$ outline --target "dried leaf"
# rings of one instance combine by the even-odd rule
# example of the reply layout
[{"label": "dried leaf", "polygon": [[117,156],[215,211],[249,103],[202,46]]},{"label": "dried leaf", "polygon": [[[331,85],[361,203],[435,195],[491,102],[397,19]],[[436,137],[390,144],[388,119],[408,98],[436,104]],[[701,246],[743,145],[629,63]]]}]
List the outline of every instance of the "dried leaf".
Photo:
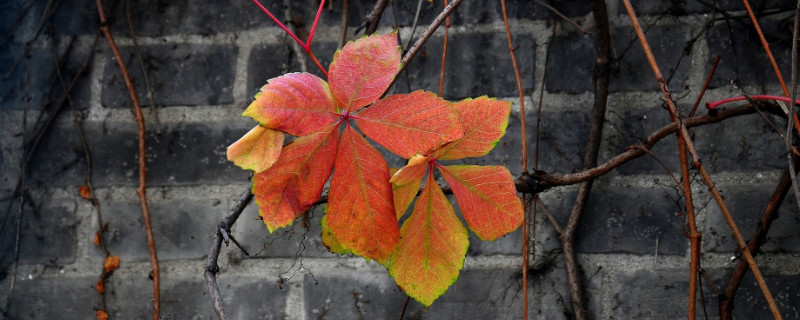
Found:
[{"label": "dried leaf", "polygon": [[97,320],[108,320],[109,316],[104,310],[97,310],[96,312],[96,316]]},{"label": "dried leaf", "polygon": [[104,282],[101,278],[101,280],[98,280],[97,284],[96,282],[96,289],[98,292],[98,293],[102,294],[105,292],[104,287]]},{"label": "dried leaf", "polygon": [[79,187],[79,195],[83,198],[87,200],[91,200],[92,196],[91,194],[91,190],[88,185],[83,185]]},{"label": "dried leaf", "polygon": [[101,237],[100,231],[99,231],[95,233],[95,238],[94,236],[93,242],[96,246],[100,246],[100,235]]},{"label": "dried leaf", "polygon": [[110,273],[116,269],[119,268],[120,262],[120,258],[117,256],[107,256],[104,262],[104,271],[106,274]]}]

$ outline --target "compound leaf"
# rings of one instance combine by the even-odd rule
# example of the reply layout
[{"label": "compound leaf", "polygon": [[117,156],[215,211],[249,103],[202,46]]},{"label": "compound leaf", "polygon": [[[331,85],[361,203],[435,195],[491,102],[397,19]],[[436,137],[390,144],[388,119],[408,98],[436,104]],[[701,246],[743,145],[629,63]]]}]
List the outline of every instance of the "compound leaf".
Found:
[{"label": "compound leaf", "polygon": [[353,112],[378,100],[392,82],[401,65],[400,61],[401,55],[397,40],[397,32],[384,35],[374,35],[362,38],[356,41],[350,42],[334,55],[333,60],[329,67],[330,91],[345,111]]},{"label": "compound leaf", "polygon": [[243,169],[250,170],[259,173],[272,166],[279,157],[283,144],[285,134],[280,131],[265,128],[259,125],[251,130],[227,149],[227,159]]},{"label": "compound leaf", "polygon": [[359,134],[348,125],[343,131],[336,157],[335,168],[330,187],[327,220],[328,225],[342,247],[368,259],[372,259],[385,264],[399,239],[399,229],[394,210],[388,167],[382,156]]},{"label": "compound leaf", "polygon": [[493,149],[505,133],[511,106],[511,102],[489,98],[484,96],[474,99],[466,99],[453,104],[453,109],[457,111],[459,121],[464,133],[462,138],[448,144],[433,154],[432,158],[443,160],[451,160],[483,156]]},{"label": "compound leaf", "polygon": [[334,163],[338,139],[338,133],[337,126],[331,125],[323,130],[294,140],[284,147],[279,159],[274,166],[258,174],[253,177],[253,191],[260,214],[270,232],[290,224],[297,217],[306,212],[319,197],[326,182],[330,176]]},{"label": "compound leaf", "polygon": [[464,134],[459,125],[457,116],[450,108],[450,103],[429,92],[421,91],[416,91],[409,94],[396,94],[381,100],[358,114],[356,122],[363,133],[395,154],[407,159],[416,154],[423,154],[448,142],[461,138]]},{"label": "compound leaf", "polygon": [[282,131],[297,136],[304,136],[315,132],[338,120],[337,107],[330,93],[328,85],[325,81],[310,73],[291,73],[269,80],[255,99],[242,115],[251,117],[265,127]]},{"label": "compound leaf", "polygon": [[505,167],[495,166],[456,165],[440,167],[443,176],[453,191],[464,218],[469,226],[481,239],[491,241],[512,231],[521,225],[523,216],[521,202],[517,197],[514,183],[511,175]]},{"label": "compound leaf", "polygon": [[401,239],[391,259],[389,267],[389,273],[406,293],[424,305],[429,306],[455,282],[463,265],[469,243],[467,232],[460,220],[456,216],[454,210],[430,174],[424,188],[409,219],[403,224],[401,231]]}]

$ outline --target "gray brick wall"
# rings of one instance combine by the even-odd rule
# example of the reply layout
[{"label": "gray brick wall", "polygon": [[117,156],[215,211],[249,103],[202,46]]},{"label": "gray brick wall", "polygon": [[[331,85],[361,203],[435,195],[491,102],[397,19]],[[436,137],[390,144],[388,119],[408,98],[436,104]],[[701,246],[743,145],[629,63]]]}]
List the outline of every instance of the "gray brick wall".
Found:
[{"label": "gray brick wall", "polygon": [[[255,124],[239,115],[268,78],[303,69],[318,73],[313,65],[302,66],[288,38],[249,1],[204,2],[144,0],[132,3],[133,24],[152,85],[154,106],[149,104],[121,2],[112,7],[109,22],[144,103],[148,129],[148,191],[162,272],[162,319],[215,319],[202,274],[214,228],[248,184],[248,173],[225,161],[225,148]],[[75,40],[61,68],[64,78],[71,79],[91,52],[86,75],[72,91],[74,107],[91,149],[93,182],[107,228],[107,247],[122,263],[106,285],[106,305],[113,320],[150,318],[151,281],[143,224],[135,191],[138,181],[136,128],[122,78],[103,38],[92,51],[98,23],[93,0],[61,4],[43,34],[31,45],[29,71],[24,60],[12,73],[11,68],[34,33],[47,1],[36,1],[0,53],[0,214],[13,205],[0,238],[0,307],[6,306],[11,280],[18,202],[11,197],[22,168],[23,142],[46,101],[57,101],[54,49],[62,53],[73,34]],[[686,316],[690,250],[679,211],[680,197],[663,169],[649,157],[632,161],[596,181],[576,242],[585,279],[590,316],[600,319],[672,319]],[[380,265],[360,258],[334,256],[321,244],[320,229],[321,207],[312,211],[308,221],[269,235],[252,204],[233,227],[233,233],[251,253],[249,257],[232,247],[223,247],[219,285],[229,312],[234,319],[395,319],[406,298]],[[91,242],[98,227],[95,208],[77,194],[87,175],[87,165],[69,106],[65,105],[43,138],[28,167],[16,287],[5,317],[12,319],[91,319],[102,300],[93,288],[101,272],[103,252]],[[552,173],[572,173],[580,167],[591,114],[595,39],[564,23],[535,1],[507,1],[525,95],[530,168],[534,166],[537,99],[543,89],[539,169]],[[704,100],[710,101],[741,94],[780,94],[780,89],[748,19],[733,20],[731,33],[722,19],[703,29],[714,10],[704,1],[636,2],[655,56],[668,76],[682,112],[687,114],[717,53],[723,58]],[[452,17],[444,94],[449,99],[490,95],[515,102],[507,134],[489,155],[466,163],[506,165],[514,176],[521,174],[519,99],[507,50],[499,1],[465,1]],[[691,130],[699,152],[729,204],[745,237],[750,235],[785,165],[783,142],[759,116],[750,115]],[[521,319],[522,310],[520,230],[492,242],[481,242],[472,234],[465,266],[458,280],[430,309],[411,301],[406,319]],[[658,88],[621,2],[608,0],[614,55],[607,120],[600,162],[612,157],[669,122]],[[800,319],[799,211],[791,195],[783,206],[758,259],[785,319]],[[541,213],[535,218],[535,255],[529,277],[530,317],[537,319],[568,319],[572,311],[558,236]],[[703,267],[716,287],[723,286],[737,260],[732,235],[704,186],[694,184],[699,227],[703,235]],[[751,1],[758,11],[767,13],[760,21],[784,74],[788,78],[793,1]],[[437,33],[408,67],[410,89],[437,90],[443,33]],[[339,40],[341,3],[335,0],[331,10],[324,9],[312,49],[327,66]],[[748,319],[771,318],[755,281],[748,275],[737,298],[735,316]],[[577,188],[560,186],[540,195],[558,220],[565,221]],[[547,1],[588,30],[593,26],[590,5],[584,1]],[[395,7],[402,40],[408,40],[416,8],[415,1],[396,1]],[[0,35],[5,35],[29,1],[0,2]],[[668,137],[651,150],[672,170],[679,173],[675,140]],[[296,22],[310,28],[317,1],[290,1]],[[370,1],[350,1],[350,33],[374,5]],[[422,29],[442,10],[442,2],[423,2],[420,21]],[[703,286],[710,317],[717,318],[717,297],[709,284]],[[741,1],[721,1],[736,16],[744,14]],[[394,21],[388,8],[378,32],[388,32]],[[283,1],[262,1],[283,18]],[[392,90],[399,94],[409,89],[403,75]],[[389,166],[402,166],[404,160],[388,155]],[[550,39],[553,21],[560,23],[557,35]],[[25,87],[31,92],[26,108]]]}]

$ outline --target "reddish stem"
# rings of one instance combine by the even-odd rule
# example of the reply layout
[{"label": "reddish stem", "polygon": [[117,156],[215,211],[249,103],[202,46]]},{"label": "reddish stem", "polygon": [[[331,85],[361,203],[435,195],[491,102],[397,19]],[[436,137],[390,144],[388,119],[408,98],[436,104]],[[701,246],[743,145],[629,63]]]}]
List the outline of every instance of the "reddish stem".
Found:
[{"label": "reddish stem", "polygon": [[[739,101],[748,100],[747,96],[739,96],[737,97],[729,98],[717,101],[711,102],[706,103],[706,107],[712,110],[716,108],[720,105],[732,102]],[[791,99],[787,97],[782,96],[770,95],[751,95],[749,98],[757,100],[775,100],[782,101],[787,103],[791,103]],[[795,104],[800,104],[800,100],[796,100]]]},{"label": "reddish stem", "polygon": [[299,44],[325,76],[327,79],[328,73],[311,51],[310,45],[312,40],[322,11],[324,7],[325,0],[321,1],[310,33],[306,42],[302,41],[267,9],[257,0],[251,0],[266,14],[286,33],[296,42]]}]

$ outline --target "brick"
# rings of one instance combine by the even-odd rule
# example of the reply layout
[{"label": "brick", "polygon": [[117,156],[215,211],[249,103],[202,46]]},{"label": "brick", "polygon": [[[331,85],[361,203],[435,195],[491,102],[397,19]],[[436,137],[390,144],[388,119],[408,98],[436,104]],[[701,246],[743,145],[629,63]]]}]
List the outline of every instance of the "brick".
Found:
[{"label": "brick", "polygon": [[[266,44],[255,46],[251,52],[248,62],[248,79],[247,85],[248,99],[258,93],[263,86],[267,84],[267,80],[292,72],[301,72],[300,63],[289,43],[282,44]],[[311,47],[315,55],[322,65],[327,68],[332,60],[332,58],[337,48],[337,43],[329,42],[314,42]],[[325,78],[311,59],[306,57],[307,65],[307,72],[314,74],[323,79]]]},{"label": "brick", "polygon": [[[731,39],[731,34],[726,23],[723,21],[718,23],[708,31],[707,40],[709,51],[707,58],[709,68],[717,54],[721,55],[721,60],[709,87],[713,88],[729,86],[735,78],[735,73],[737,69],[742,85],[759,86],[776,86],[775,92],[780,92],[777,78],[755,30],[750,27],[749,20],[747,27],[735,22],[731,24],[734,40]],[[789,79],[791,43],[791,31],[777,21],[769,19],[760,19],[759,23],[766,38],[770,43],[770,48],[779,67],[783,74],[784,79]]]},{"label": "brick", "polygon": [[[632,2],[633,7],[637,15],[682,15],[713,12],[716,2],[707,2],[695,0],[669,0],[671,1],[648,2]],[[767,1],[750,1],[750,4],[754,11],[759,12],[765,9],[784,8],[791,8],[794,2],[786,0],[771,0]],[[721,7],[729,11],[738,11],[745,10],[743,3],[737,0],[721,0]],[[618,13],[626,16],[627,12],[621,0],[619,1]]]},{"label": "brick", "polygon": [[[228,316],[234,319],[281,319],[284,315],[286,296],[291,288],[278,289],[277,284],[269,283],[263,279],[221,275],[218,279],[219,288],[224,300]],[[208,295],[206,283],[202,277],[185,278],[168,274],[162,272],[161,285],[161,319],[207,319],[215,314],[211,301]],[[146,319],[152,317],[152,285],[146,275],[127,275],[110,277],[110,284],[106,285],[109,313],[112,318],[136,318]]]},{"label": "brick", "polygon": [[[387,319],[394,318],[401,312],[405,296],[389,276],[381,272],[376,273],[346,270],[338,270],[322,274],[315,274],[313,278],[307,275],[304,284],[306,307],[306,318],[331,319]],[[439,319],[457,317],[461,319],[518,319],[522,312],[521,289],[521,276],[518,269],[495,268],[491,270],[462,270],[457,281],[427,309],[412,298],[405,313],[408,319]],[[572,304],[562,298],[570,295],[562,268],[555,268],[533,275],[530,281],[530,314],[542,319],[569,319]],[[596,275],[588,281],[589,310],[592,317],[599,317],[601,311],[599,290],[601,275]]]},{"label": "brick", "polygon": [[[570,33],[565,35],[557,36],[553,42],[549,60],[547,64],[546,87],[548,92],[579,93],[593,90],[594,61],[596,57],[594,37],[575,33]],[[612,64],[612,73],[609,80],[609,92],[659,90],[658,84],[655,80],[640,44],[630,27],[612,29],[614,52],[622,57],[617,62]],[[690,28],[686,26],[654,26],[645,30],[645,34],[664,75],[668,77],[683,51],[675,48],[683,48],[690,35]],[[689,57],[683,57],[670,86],[674,88],[681,88],[688,79],[690,61]]]},{"label": "brick", "polygon": [[[612,312],[612,319],[674,319],[678,317],[685,317],[688,313],[689,272],[688,266],[682,270],[664,269],[652,270],[639,270],[621,271],[611,276],[613,299],[612,303],[609,307]],[[715,316],[718,302],[711,287],[704,281],[700,281],[706,296],[705,305],[710,314]],[[697,294],[697,309],[696,314],[698,318],[704,317],[700,294]],[[707,270],[711,275],[715,274],[714,270]]]},{"label": "brick", "polygon": [[[518,96],[516,81],[513,76],[513,68],[509,61],[506,36],[502,33],[479,33],[477,34],[452,34],[448,41],[448,53],[445,70],[444,97],[448,99],[460,99],[485,95],[493,97]],[[407,67],[412,91],[422,89],[438,93],[441,65],[442,38],[432,37]],[[532,35],[519,35],[515,38],[516,52],[523,84],[523,90],[532,91],[534,87],[534,70],[535,40]],[[405,84],[404,75],[400,75],[393,89],[395,93],[404,92],[408,89]]]},{"label": "brick", "polygon": [[[234,235],[237,239],[251,254],[249,258],[253,259],[279,257],[285,258],[304,257],[334,257],[322,243],[320,222],[324,213],[321,206],[314,208],[310,213],[307,227],[304,227],[303,217],[296,219],[292,226],[279,229],[270,234],[263,221],[255,219],[260,215],[254,199],[244,211],[232,229]],[[239,250],[231,246],[228,250]]]},{"label": "brick", "polygon": [[594,63],[596,56],[593,37],[574,32],[564,35],[559,35],[548,44],[552,46],[549,58],[546,65],[547,70],[545,86],[548,92],[578,93],[593,90]]},{"label": "brick", "polygon": [[[223,45],[172,44],[163,45],[139,46],[152,89],[154,103],[158,106],[173,106],[212,105],[233,103],[232,91],[237,49],[231,46]],[[105,55],[106,61],[103,79],[104,85],[101,101],[104,107],[119,108],[130,108],[130,99],[124,81],[111,53]],[[147,93],[139,64],[132,47],[122,47],[120,50],[136,88],[140,104],[144,106],[150,104],[146,98]]]},{"label": "brick", "polygon": [[[214,229],[222,215],[226,212],[223,201],[215,199],[191,200],[185,199],[163,200],[155,200],[151,197],[149,206],[153,231],[159,260],[167,261],[172,260],[201,258],[209,253],[205,242],[210,244]],[[123,262],[142,261],[149,261],[149,256],[140,204],[136,201],[116,202],[99,199],[103,208],[104,223],[108,224],[106,244],[111,253],[120,257]],[[92,250],[96,257],[103,257],[103,252],[98,246]]]},{"label": "brick", "polygon": [[[452,25],[469,25],[502,22],[503,20],[501,5],[498,1],[483,1],[462,2],[450,16]],[[555,16],[549,9],[530,1],[506,1],[507,11],[509,19],[543,20],[550,19]],[[591,7],[578,1],[570,0],[548,3],[568,17],[577,17],[585,15],[591,12]],[[417,2],[396,2],[397,18],[400,26],[412,26],[417,8]],[[423,3],[419,17],[419,24],[429,24],[444,9],[443,3],[435,1],[431,3]],[[381,21],[386,25],[391,25],[393,21],[391,17],[391,12],[388,7]]]},{"label": "brick", "polygon": [[[20,264],[46,264],[59,265],[70,264],[75,261],[76,245],[76,216],[77,204],[71,200],[60,200],[56,201],[35,199],[36,203],[32,204],[30,198],[26,196],[26,204],[24,208],[20,228],[19,259]],[[0,212],[6,212],[6,207],[11,209],[8,218],[0,236],[0,252],[5,252],[0,259],[0,265],[9,266],[13,263],[17,222],[19,211],[19,202],[15,201],[9,206],[9,201],[1,201],[0,206]]]},{"label": "brick", "polygon": [[[764,120],[755,114],[728,119],[722,122],[689,129],[692,134],[695,147],[703,163],[710,173],[733,172],[759,172],[782,169],[786,164],[783,155],[783,143]],[[616,110],[606,116],[612,126],[606,148],[608,157],[621,153],[629,146],[641,143],[648,136],[671,122],[667,110],[660,105],[641,110]],[[677,175],[679,172],[680,165],[676,137],[667,135],[649,150]],[[623,175],[638,174],[666,174],[662,166],[649,155],[644,155],[619,167],[615,171]],[[689,111],[691,105],[679,105],[680,112],[685,116]],[[699,110],[697,114],[703,114],[704,110]],[[779,122],[773,117],[772,122]]]},{"label": "brick", "polygon": [[[775,187],[772,183],[759,186],[734,184],[730,185],[718,184],[727,205],[744,239],[749,239],[759,222],[764,209]],[[800,236],[796,235],[797,226],[800,222],[797,205],[793,196],[787,195],[779,211],[778,219],[774,221],[769,231],[766,243],[761,247],[761,251],[768,252],[796,252],[800,246]],[[703,233],[703,242],[704,250],[714,252],[722,252],[733,253],[737,247],[736,242],[721,212],[715,202],[712,199],[706,210],[706,229]]]},{"label": "brick", "polygon": [[[583,253],[629,253],[645,255],[652,255],[657,251],[659,255],[684,255],[690,242],[684,237],[681,218],[674,214],[679,211],[672,189],[646,189],[640,188],[634,193],[611,190],[595,184],[576,232],[576,251]],[[561,200],[549,208],[562,226],[566,224],[576,193],[569,192]],[[561,246],[557,235],[553,232],[546,238],[545,251],[555,250]]]},{"label": "brick", "polygon": [[99,277],[93,276],[74,277],[62,276],[53,277],[38,277],[31,279],[22,276],[16,283],[13,299],[10,304],[7,316],[11,319],[51,319],[55,315],[61,319],[95,319],[95,311],[101,304],[101,296],[95,291],[94,286]]},{"label": "brick", "polygon": [[[734,310],[733,314],[734,318],[747,319],[774,319],[764,297],[763,293],[750,272],[748,272],[745,276],[734,300]],[[780,312],[785,319],[800,319],[800,306],[796,303],[800,297],[800,290],[797,289],[800,284],[800,276],[796,275],[783,275],[766,273],[764,277],[777,306]]]},{"label": "brick", "polygon": [[[247,171],[238,168],[226,160],[225,151],[228,145],[240,138],[251,124],[241,123],[232,124],[190,123],[162,124],[160,136],[150,128],[147,135],[148,186],[183,185],[206,183],[228,183],[232,181],[243,181],[248,175]],[[91,153],[94,169],[93,182],[95,187],[103,187],[113,185],[138,186],[138,140],[135,123],[108,122],[104,123],[90,122],[84,124],[84,130]],[[38,151],[32,159],[29,172],[33,182],[37,185],[46,184],[50,186],[78,186],[83,184],[86,176],[86,166],[79,137],[72,123],[54,126],[44,137]]]}]

